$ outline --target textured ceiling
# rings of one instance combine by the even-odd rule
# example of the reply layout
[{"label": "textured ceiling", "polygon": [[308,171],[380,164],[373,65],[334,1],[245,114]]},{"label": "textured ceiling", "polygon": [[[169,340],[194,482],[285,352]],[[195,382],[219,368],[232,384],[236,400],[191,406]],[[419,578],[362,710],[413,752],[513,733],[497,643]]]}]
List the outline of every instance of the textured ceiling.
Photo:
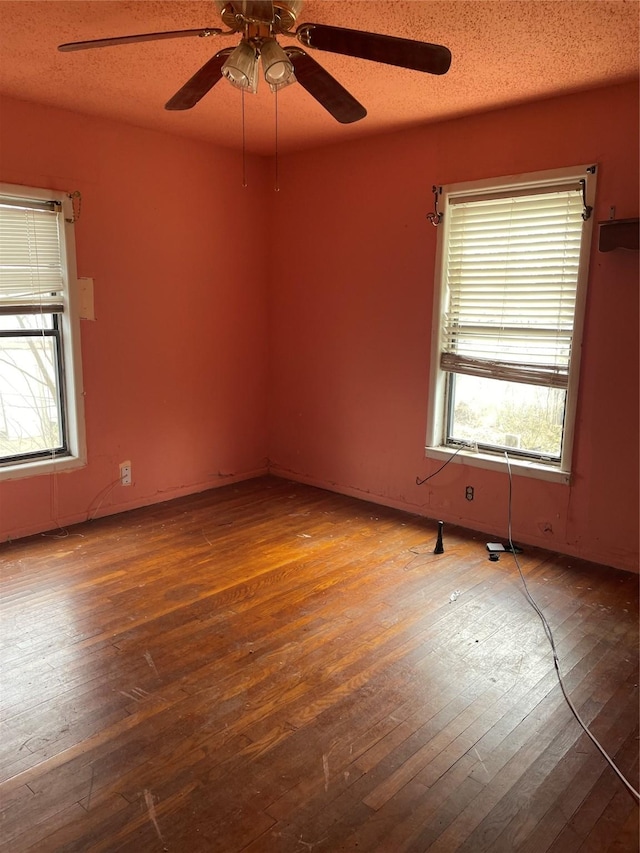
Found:
[{"label": "textured ceiling", "polygon": [[[638,78],[638,0],[553,0],[546,2],[523,0],[404,0],[307,0],[297,22],[323,23],[443,44],[452,50],[451,71],[440,77],[319,51],[308,51],[367,108],[368,117],[352,125],[339,125],[299,84],[287,88],[278,95],[279,150],[283,152],[322,145],[535,99]],[[155,31],[222,26],[211,0],[124,0],[65,2],[58,0],[0,1],[0,92],[20,98],[210,141],[232,148],[242,147],[241,94],[223,79],[190,112],[165,112],[164,104],[219,48],[237,44],[239,36],[211,39],[190,38],[128,45],[63,54],[56,50],[58,43]],[[274,152],[274,98],[263,80],[258,94],[245,96],[246,145],[248,151],[268,155]],[[279,37],[284,46],[298,43],[287,37]]]}]

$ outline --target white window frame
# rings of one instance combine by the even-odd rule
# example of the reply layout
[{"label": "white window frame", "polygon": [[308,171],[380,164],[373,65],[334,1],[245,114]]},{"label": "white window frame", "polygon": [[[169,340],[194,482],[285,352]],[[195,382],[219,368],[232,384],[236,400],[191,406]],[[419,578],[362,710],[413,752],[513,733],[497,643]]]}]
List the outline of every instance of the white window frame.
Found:
[{"label": "white window frame", "polygon": [[31,200],[55,202],[61,206],[59,215],[62,226],[60,232],[64,282],[64,291],[62,296],[63,310],[58,315],[61,333],[63,395],[66,430],[66,454],[27,460],[0,462],[0,481],[73,470],[86,465],[86,449],[82,369],[80,343],[79,300],[74,228],[74,212],[71,198],[66,192],[0,183],[0,196],[21,200]]},{"label": "white window frame", "polygon": [[[453,197],[477,195],[479,199],[488,193],[539,188],[549,188],[575,180],[585,180],[585,203],[593,212],[596,185],[596,165],[587,164],[578,166],[449,185],[439,188],[439,208],[443,215],[438,228],[431,346],[431,364],[428,403],[428,418],[425,455],[429,458],[459,462],[481,468],[503,471],[508,466],[504,453],[479,451],[472,447],[467,448],[446,444],[447,372],[440,367],[444,313],[446,305],[445,259],[449,236],[448,227],[449,199]],[[566,401],[562,455],[559,463],[509,456],[509,463],[514,473],[555,482],[570,483],[580,368],[580,359],[594,213],[583,224],[574,319],[574,326]]]}]

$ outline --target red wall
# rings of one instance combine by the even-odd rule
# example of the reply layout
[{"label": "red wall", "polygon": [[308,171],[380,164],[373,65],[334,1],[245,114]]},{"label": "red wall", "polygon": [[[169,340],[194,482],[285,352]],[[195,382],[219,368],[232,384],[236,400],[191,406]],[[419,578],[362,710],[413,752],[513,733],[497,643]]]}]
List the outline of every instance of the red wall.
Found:
[{"label": "red wall", "polygon": [[[98,505],[99,515],[200,490],[266,470],[503,537],[506,531],[507,483],[505,475],[453,463],[421,489],[414,479],[432,472],[438,463],[424,459],[436,231],[424,217],[432,207],[431,185],[593,162],[599,163],[596,219],[608,219],[611,204],[620,218],[638,216],[638,88],[624,85],[280,158],[280,192],[273,198],[270,161],[249,158],[249,188],[241,188],[241,155],[175,137],[10,100],[0,102],[0,181],[83,191],[83,209],[76,233],[79,275],[95,278],[96,322],[81,321],[89,464],[82,471],[0,483],[0,540],[85,519]],[[623,252],[599,255],[595,239],[591,264],[573,481],[569,487],[520,477],[514,479],[514,539],[615,566],[638,571],[638,254]],[[266,205],[280,205],[287,228],[268,241],[263,228]],[[131,459],[135,486],[109,490],[124,459]],[[476,487],[473,503],[463,497],[466,484]]]},{"label": "red wall", "polygon": [[[288,218],[288,238],[271,282],[270,458],[273,472],[504,537],[507,532],[507,475],[453,463],[423,488],[415,485],[416,475],[425,476],[441,464],[424,458],[436,230],[424,218],[433,205],[431,184],[442,184],[594,162],[599,164],[595,220],[608,219],[613,204],[618,218],[638,217],[638,92],[635,86],[619,86],[427,126],[420,129],[304,153],[282,160],[280,204],[305,214]],[[598,254],[596,227],[591,264],[572,485],[514,477],[514,539],[615,566],[638,571],[638,253]],[[475,501],[465,501],[466,484],[475,486]],[[289,246],[295,247],[295,264]]]},{"label": "red wall", "polygon": [[[0,539],[12,538],[85,519],[91,512],[104,514],[205,489],[266,470],[267,444],[266,409],[267,298],[265,281],[254,273],[255,256],[263,252],[264,161],[256,157],[248,160],[249,187],[242,189],[241,155],[163,134],[16,101],[2,100],[0,107],[0,181],[82,192],[82,211],[76,229],[78,275],[94,278],[96,321],[80,321],[89,465],[77,472],[0,482]],[[123,460],[132,460],[134,486],[110,488]],[[247,234],[259,245],[247,252]]]}]

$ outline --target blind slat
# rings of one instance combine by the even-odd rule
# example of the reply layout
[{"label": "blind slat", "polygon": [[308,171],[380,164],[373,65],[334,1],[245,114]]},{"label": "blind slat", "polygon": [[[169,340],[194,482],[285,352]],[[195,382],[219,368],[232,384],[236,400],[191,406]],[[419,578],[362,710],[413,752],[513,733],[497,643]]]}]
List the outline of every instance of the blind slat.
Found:
[{"label": "blind slat", "polygon": [[26,315],[60,313],[64,310],[64,306],[62,302],[57,303],[53,302],[44,305],[40,303],[36,304],[23,303],[11,304],[5,304],[0,302],[0,316],[21,314]]},{"label": "blind slat", "polygon": [[559,371],[548,365],[532,363],[528,364],[477,358],[473,359],[442,352],[441,357],[441,368],[448,372],[453,372],[485,378],[498,379],[511,382],[542,385],[557,388],[567,388],[568,378],[566,372]]}]

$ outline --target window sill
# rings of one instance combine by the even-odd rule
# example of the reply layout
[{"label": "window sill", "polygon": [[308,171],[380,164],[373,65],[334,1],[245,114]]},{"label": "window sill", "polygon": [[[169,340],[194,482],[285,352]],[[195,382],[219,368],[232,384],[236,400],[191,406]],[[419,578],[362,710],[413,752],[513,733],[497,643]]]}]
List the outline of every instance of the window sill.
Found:
[{"label": "window sill", "polygon": [[86,465],[86,459],[74,456],[66,456],[54,460],[48,459],[25,463],[8,464],[0,467],[0,481],[19,479],[48,474],[55,474],[69,471],[81,468]]},{"label": "window sill", "polygon": [[[489,470],[508,472],[508,468],[506,459],[497,455],[467,450],[459,450],[442,446],[425,448],[425,457],[444,461],[452,459],[453,464],[457,462]],[[527,477],[565,484],[570,484],[570,473],[562,470],[557,466],[525,460],[509,455],[509,464],[514,475]]]}]

